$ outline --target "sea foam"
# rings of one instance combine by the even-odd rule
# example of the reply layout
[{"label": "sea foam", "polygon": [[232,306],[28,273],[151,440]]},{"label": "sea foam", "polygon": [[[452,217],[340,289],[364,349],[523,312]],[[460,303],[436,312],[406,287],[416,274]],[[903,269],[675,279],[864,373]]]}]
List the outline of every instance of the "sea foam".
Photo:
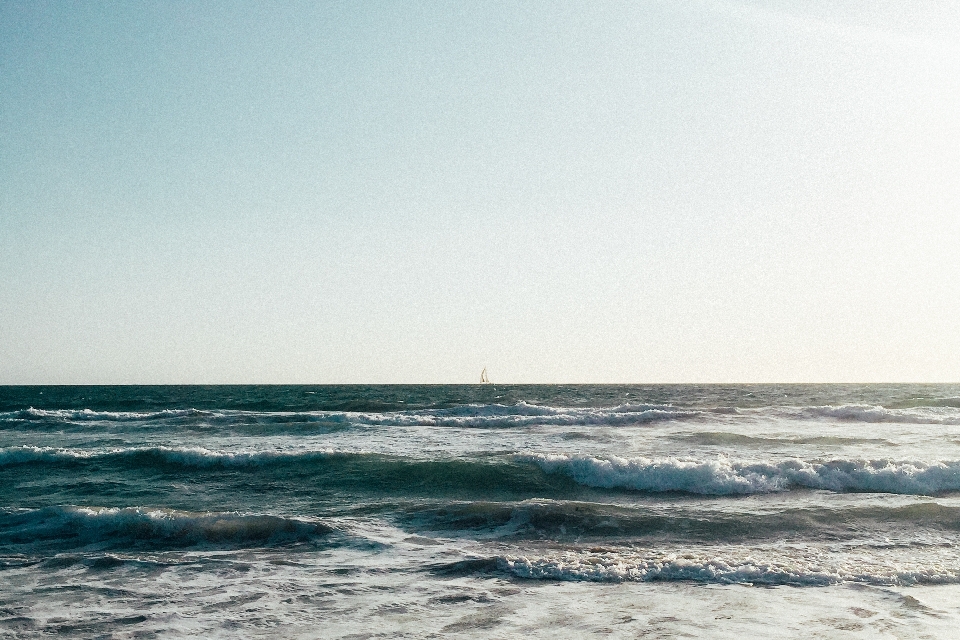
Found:
[{"label": "sea foam", "polygon": [[515,404],[467,404],[449,408],[384,411],[269,411],[174,409],[146,412],[95,411],[90,409],[25,409],[0,413],[0,428],[42,428],[46,426],[62,428],[66,425],[89,428],[99,425],[128,425],[141,423],[152,428],[155,424],[186,425],[205,428],[248,429],[257,424],[264,428],[301,430],[310,424],[315,428],[340,428],[376,426],[478,428],[501,429],[547,426],[638,426],[675,421],[738,422],[772,419],[794,421],[960,425],[960,409],[952,406],[924,406],[905,408],[887,408],[877,405],[841,405],[805,406],[773,405],[761,408],[716,407],[687,408],[670,404],[629,403],[606,407],[559,407],[519,402]]},{"label": "sea foam", "polygon": [[960,413],[956,408],[948,406],[928,407],[917,407],[905,409],[892,409],[877,405],[842,405],[838,406],[775,407],[772,411],[786,417],[797,419],[821,419],[825,418],[846,421],[872,423],[929,424],[960,425]]},{"label": "sea foam", "polygon": [[826,461],[806,461],[794,458],[773,462],[755,462],[737,461],[721,456],[711,460],[690,460],[671,458],[617,457],[599,458],[581,455],[553,454],[522,454],[515,457],[518,461],[535,463],[548,473],[563,473],[583,485],[601,488],[617,488],[656,492],[672,491],[716,495],[765,493],[788,490],[795,487],[843,492],[850,491],[927,495],[960,490],[960,461],[926,463],[879,460],[845,459]]},{"label": "sea foam", "polygon": [[571,551],[555,555],[539,556],[496,556],[495,561],[497,570],[522,578],[555,580],[609,582],[646,581],[690,581],[706,583],[817,586],[848,582],[882,585],[960,584],[960,564],[955,552],[946,556],[939,549],[916,555],[916,562],[898,557],[885,558],[881,557],[865,558],[853,556],[834,558],[827,554],[800,549],[793,549],[781,545],[776,549],[708,548],[678,552],[636,552],[599,549],[592,551]]},{"label": "sea foam", "polygon": [[192,418],[222,415],[222,413],[192,409],[169,409],[151,412],[137,412],[95,411],[88,408],[78,409],[38,409],[31,407],[30,408],[9,412],[0,412],[0,420],[51,421],[109,421],[116,422],[139,421],[149,421],[176,418]]}]

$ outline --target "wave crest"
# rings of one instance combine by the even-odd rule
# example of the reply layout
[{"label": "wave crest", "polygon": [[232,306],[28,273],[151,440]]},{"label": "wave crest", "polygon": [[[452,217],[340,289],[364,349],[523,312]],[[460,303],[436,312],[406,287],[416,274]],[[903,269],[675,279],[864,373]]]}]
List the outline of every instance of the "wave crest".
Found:
[{"label": "wave crest", "polygon": [[570,477],[580,485],[602,488],[617,488],[656,492],[675,491],[713,495],[750,494],[783,491],[796,487],[843,492],[851,491],[927,495],[960,490],[960,461],[925,463],[918,462],[896,462],[885,460],[854,460],[808,461],[789,459],[774,463],[734,461],[722,456],[710,461],[667,458],[660,459],[611,457],[604,459],[589,456],[558,454],[517,455],[519,461],[535,463],[547,473],[560,473]]},{"label": "wave crest", "polygon": [[307,462],[332,455],[333,450],[285,451],[243,451],[237,452],[215,451],[199,447],[139,447],[101,451],[29,446],[17,446],[0,449],[0,467],[39,462],[79,462],[92,459],[137,461],[197,468],[216,467],[251,467],[291,461]]},{"label": "wave crest", "polygon": [[268,515],[246,515],[234,513],[194,513],[163,509],[128,508],[49,507],[41,509],[16,511],[0,514],[0,526],[5,544],[24,545],[33,548],[49,543],[59,550],[71,541],[76,548],[94,544],[111,548],[177,548],[199,546],[239,547],[284,544],[307,541],[330,532],[330,528],[320,522]]},{"label": "wave crest", "polygon": [[820,419],[824,418],[855,422],[876,423],[926,424],[960,425],[960,416],[955,408],[947,406],[939,407],[918,407],[899,409],[886,408],[878,405],[858,405],[787,407],[779,409],[779,413],[785,417],[797,419]]},{"label": "wave crest", "polygon": [[948,560],[935,550],[913,560],[884,562],[878,559],[848,558],[836,560],[816,554],[798,553],[788,550],[773,552],[757,549],[747,552],[738,549],[722,548],[678,553],[633,553],[599,549],[589,552],[570,552],[547,557],[501,556],[496,558],[496,569],[520,578],[575,581],[615,582],[638,581],[690,581],[706,583],[817,586],[848,582],[882,585],[960,584],[960,571],[955,554]]},{"label": "wave crest", "polygon": [[169,409],[150,412],[134,412],[96,411],[88,408],[78,409],[38,409],[32,407],[22,410],[0,413],[0,419],[11,420],[38,421],[44,420],[51,421],[112,421],[119,422],[160,420],[161,419],[207,417],[218,415],[214,412],[195,409]]},{"label": "wave crest", "polygon": [[61,428],[66,424],[89,425],[93,423],[122,423],[129,428],[130,423],[159,421],[171,424],[246,430],[252,428],[295,429],[310,426],[323,429],[349,425],[380,426],[431,426],[463,428],[510,428],[543,425],[630,425],[695,418],[702,415],[701,411],[677,408],[670,405],[628,404],[612,407],[554,407],[520,402],[512,405],[490,404],[470,404],[438,409],[420,409],[378,412],[366,411],[265,412],[232,410],[211,411],[194,409],[168,410],[153,412],[113,412],[84,409],[28,409],[0,413],[0,423],[13,427],[26,424],[40,426],[47,424]]}]

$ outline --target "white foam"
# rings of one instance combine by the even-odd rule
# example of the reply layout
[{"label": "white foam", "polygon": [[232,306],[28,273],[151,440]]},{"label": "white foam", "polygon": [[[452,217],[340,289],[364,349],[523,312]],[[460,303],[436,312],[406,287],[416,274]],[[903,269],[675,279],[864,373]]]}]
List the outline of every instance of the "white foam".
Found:
[{"label": "white foam", "polygon": [[776,410],[785,416],[797,419],[819,419],[826,418],[847,421],[874,423],[928,424],[960,425],[960,411],[952,407],[919,407],[908,409],[890,409],[877,405],[850,405],[832,406],[782,407]]},{"label": "white foam", "polygon": [[926,463],[879,460],[847,459],[827,461],[806,461],[794,458],[773,462],[749,462],[732,460],[723,456],[710,460],[691,460],[672,458],[618,457],[598,458],[581,455],[555,454],[527,454],[516,456],[516,460],[537,463],[545,472],[566,474],[582,485],[603,488],[621,488],[645,491],[680,491],[692,493],[717,495],[762,493],[788,490],[793,487],[799,487],[837,491],[861,491],[924,495],[960,490],[960,461]]},{"label": "white foam", "polygon": [[655,404],[625,404],[609,407],[557,407],[520,402],[513,405],[487,404],[461,405],[453,408],[378,412],[322,411],[292,412],[265,412],[230,410],[209,411],[193,409],[164,410],[151,412],[119,412],[70,409],[45,410],[32,408],[18,411],[0,413],[0,421],[16,423],[47,420],[60,423],[137,422],[194,420],[211,425],[241,423],[281,423],[328,422],[359,426],[419,426],[469,428],[520,428],[544,425],[569,426],[630,426],[671,421],[708,420],[713,422],[765,419],[812,421],[843,421],[873,423],[960,425],[960,408],[949,406],[928,406],[903,409],[890,409],[877,405],[771,406],[751,409],[715,408],[694,409]]},{"label": "white foam", "polygon": [[18,411],[0,413],[0,419],[38,420],[47,419],[63,421],[144,421],[173,418],[214,416],[219,414],[214,412],[191,409],[171,409],[152,412],[129,412],[97,411],[86,408],[82,409],[54,409],[50,410],[31,408]]},{"label": "white foam", "polygon": [[70,460],[77,460],[92,457],[94,453],[87,451],[48,447],[26,446],[15,446],[13,447],[0,448],[0,467],[25,463]]},{"label": "white foam", "polygon": [[201,447],[183,447],[177,448],[160,446],[160,447],[128,449],[115,453],[126,456],[149,454],[158,456],[166,461],[184,466],[199,467],[221,466],[232,467],[240,467],[255,466],[291,460],[309,461],[324,458],[337,453],[331,449],[283,451],[244,451],[234,452],[209,450]]},{"label": "white foam", "polygon": [[469,428],[505,428],[544,425],[629,425],[674,420],[683,420],[702,416],[703,412],[676,408],[669,405],[627,404],[611,407],[582,407],[562,408],[521,402],[514,405],[465,405],[444,409],[376,412],[324,411],[292,412],[261,412],[225,410],[215,412],[190,409],[149,412],[114,412],[85,409],[70,410],[62,409],[55,410],[29,409],[12,412],[0,413],[0,420],[17,422],[50,420],[57,422],[133,422],[193,418],[214,424],[224,421],[230,423],[237,419],[250,419],[256,422],[331,422],[359,425],[406,426],[435,426]]},{"label": "white foam", "polygon": [[365,424],[400,426],[438,426],[468,428],[511,428],[544,425],[570,426],[574,425],[597,426],[633,425],[664,421],[692,419],[702,415],[700,411],[685,410],[666,405],[625,405],[601,408],[561,408],[519,403],[515,405],[468,405],[454,409],[405,412],[344,414],[347,419]]},{"label": "white foam", "polygon": [[939,549],[912,560],[905,560],[899,556],[866,558],[843,554],[836,556],[823,550],[791,549],[782,545],[775,549],[708,548],[678,552],[639,552],[604,550],[594,552],[580,551],[537,557],[505,555],[496,558],[499,570],[524,578],[558,580],[608,582],[678,580],[726,584],[738,583],[780,585],[819,586],[842,582],[895,585],[930,584],[960,584],[960,566],[955,552],[945,558]]}]

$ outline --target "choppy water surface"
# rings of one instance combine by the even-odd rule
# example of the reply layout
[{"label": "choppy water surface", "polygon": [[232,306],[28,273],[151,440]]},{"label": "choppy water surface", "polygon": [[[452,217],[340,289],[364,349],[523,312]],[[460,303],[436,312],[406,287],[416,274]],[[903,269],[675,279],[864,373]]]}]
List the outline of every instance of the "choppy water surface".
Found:
[{"label": "choppy water surface", "polygon": [[960,621],[960,385],[523,386],[23,387],[0,387],[0,636],[27,637],[64,632],[76,637],[223,636],[384,637],[614,635],[741,637],[753,635],[899,637],[951,634]]}]

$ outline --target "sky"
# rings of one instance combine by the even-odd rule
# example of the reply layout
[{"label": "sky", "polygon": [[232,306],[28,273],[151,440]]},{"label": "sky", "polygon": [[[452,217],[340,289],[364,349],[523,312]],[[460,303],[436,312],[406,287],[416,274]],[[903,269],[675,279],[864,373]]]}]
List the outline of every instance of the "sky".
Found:
[{"label": "sky", "polygon": [[13,2],[0,2],[0,384],[227,383],[476,383],[484,366],[495,383],[789,382],[960,381],[960,2],[745,0],[601,2]]}]

